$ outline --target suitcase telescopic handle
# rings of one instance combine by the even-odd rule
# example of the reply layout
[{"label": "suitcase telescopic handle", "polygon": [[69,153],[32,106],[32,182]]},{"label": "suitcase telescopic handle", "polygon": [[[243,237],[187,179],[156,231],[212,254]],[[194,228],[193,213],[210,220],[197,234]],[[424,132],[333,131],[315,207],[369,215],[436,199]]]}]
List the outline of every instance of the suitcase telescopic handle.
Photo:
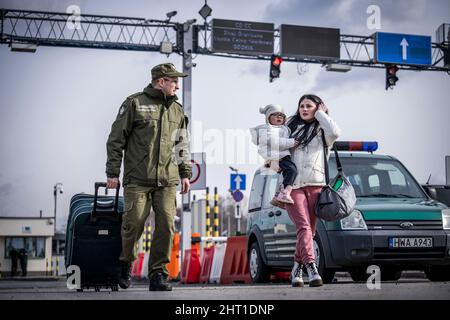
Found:
[{"label": "suitcase telescopic handle", "polygon": [[[108,185],[104,182],[95,182],[95,187],[94,202],[93,209],[91,217],[95,219],[96,218],[97,210],[98,190],[102,187],[106,188],[107,186]],[[114,213],[118,213],[119,192],[120,190],[120,182],[119,182],[116,188],[116,191],[114,203]]]}]

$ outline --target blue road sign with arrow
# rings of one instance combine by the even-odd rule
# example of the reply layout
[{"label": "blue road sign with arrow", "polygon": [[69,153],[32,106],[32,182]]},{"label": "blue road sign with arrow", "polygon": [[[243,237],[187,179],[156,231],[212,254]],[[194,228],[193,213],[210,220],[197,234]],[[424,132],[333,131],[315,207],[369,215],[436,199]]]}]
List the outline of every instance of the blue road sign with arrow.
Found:
[{"label": "blue road sign with arrow", "polygon": [[245,190],[246,188],[246,175],[244,174],[231,174],[230,177],[230,188],[232,191],[237,190]]},{"label": "blue road sign with arrow", "polygon": [[377,63],[405,64],[406,65],[432,65],[432,53],[431,36],[425,36],[377,32],[375,35],[375,59]]}]

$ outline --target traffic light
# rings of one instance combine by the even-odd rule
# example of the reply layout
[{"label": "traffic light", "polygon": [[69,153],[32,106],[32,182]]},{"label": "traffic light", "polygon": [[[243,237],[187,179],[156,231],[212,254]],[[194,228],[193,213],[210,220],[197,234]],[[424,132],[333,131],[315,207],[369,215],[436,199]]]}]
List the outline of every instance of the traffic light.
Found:
[{"label": "traffic light", "polygon": [[274,54],[271,56],[270,75],[270,82],[273,82],[273,79],[278,78],[279,78],[281,72],[280,69],[281,64],[283,60],[281,56],[275,55]]},{"label": "traffic light", "polygon": [[398,65],[387,65],[386,68],[386,90],[390,89],[388,88],[394,88],[392,87],[396,85],[396,82],[400,79],[396,76],[396,72],[400,69],[396,66]]}]

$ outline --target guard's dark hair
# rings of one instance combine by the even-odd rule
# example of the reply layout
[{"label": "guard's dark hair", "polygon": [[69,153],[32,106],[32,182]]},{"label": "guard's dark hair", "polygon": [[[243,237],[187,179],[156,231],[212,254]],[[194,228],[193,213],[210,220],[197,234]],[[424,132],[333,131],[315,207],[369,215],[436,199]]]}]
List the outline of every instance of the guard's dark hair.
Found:
[{"label": "guard's dark hair", "polygon": [[291,131],[291,138],[294,138],[300,141],[300,146],[303,147],[309,144],[309,143],[317,134],[319,130],[319,122],[315,119],[310,122],[305,122],[301,117],[298,108],[303,100],[308,99],[312,101],[317,105],[323,102],[321,98],[313,94],[304,94],[299,100],[297,108],[296,113],[287,120],[287,125]]}]

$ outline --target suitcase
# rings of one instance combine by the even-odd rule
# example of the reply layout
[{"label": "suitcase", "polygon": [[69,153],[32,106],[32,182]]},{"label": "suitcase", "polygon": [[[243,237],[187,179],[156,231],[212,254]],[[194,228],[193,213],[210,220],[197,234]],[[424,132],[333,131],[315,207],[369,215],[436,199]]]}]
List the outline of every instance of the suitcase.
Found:
[{"label": "suitcase", "polygon": [[81,272],[81,287],[78,291],[93,288],[98,292],[102,287],[109,288],[113,291],[118,291],[118,281],[120,270],[120,266],[119,257],[122,249],[121,232],[122,215],[124,206],[123,197],[119,197],[120,186],[116,189],[115,196],[99,196],[98,191],[100,187],[106,187],[106,183],[100,182],[96,182],[94,195],[81,193],[73,196],[70,203],[70,209],[67,226],[66,235],[66,245],[65,260],[66,270],[70,265],[75,265],[79,267]]}]

